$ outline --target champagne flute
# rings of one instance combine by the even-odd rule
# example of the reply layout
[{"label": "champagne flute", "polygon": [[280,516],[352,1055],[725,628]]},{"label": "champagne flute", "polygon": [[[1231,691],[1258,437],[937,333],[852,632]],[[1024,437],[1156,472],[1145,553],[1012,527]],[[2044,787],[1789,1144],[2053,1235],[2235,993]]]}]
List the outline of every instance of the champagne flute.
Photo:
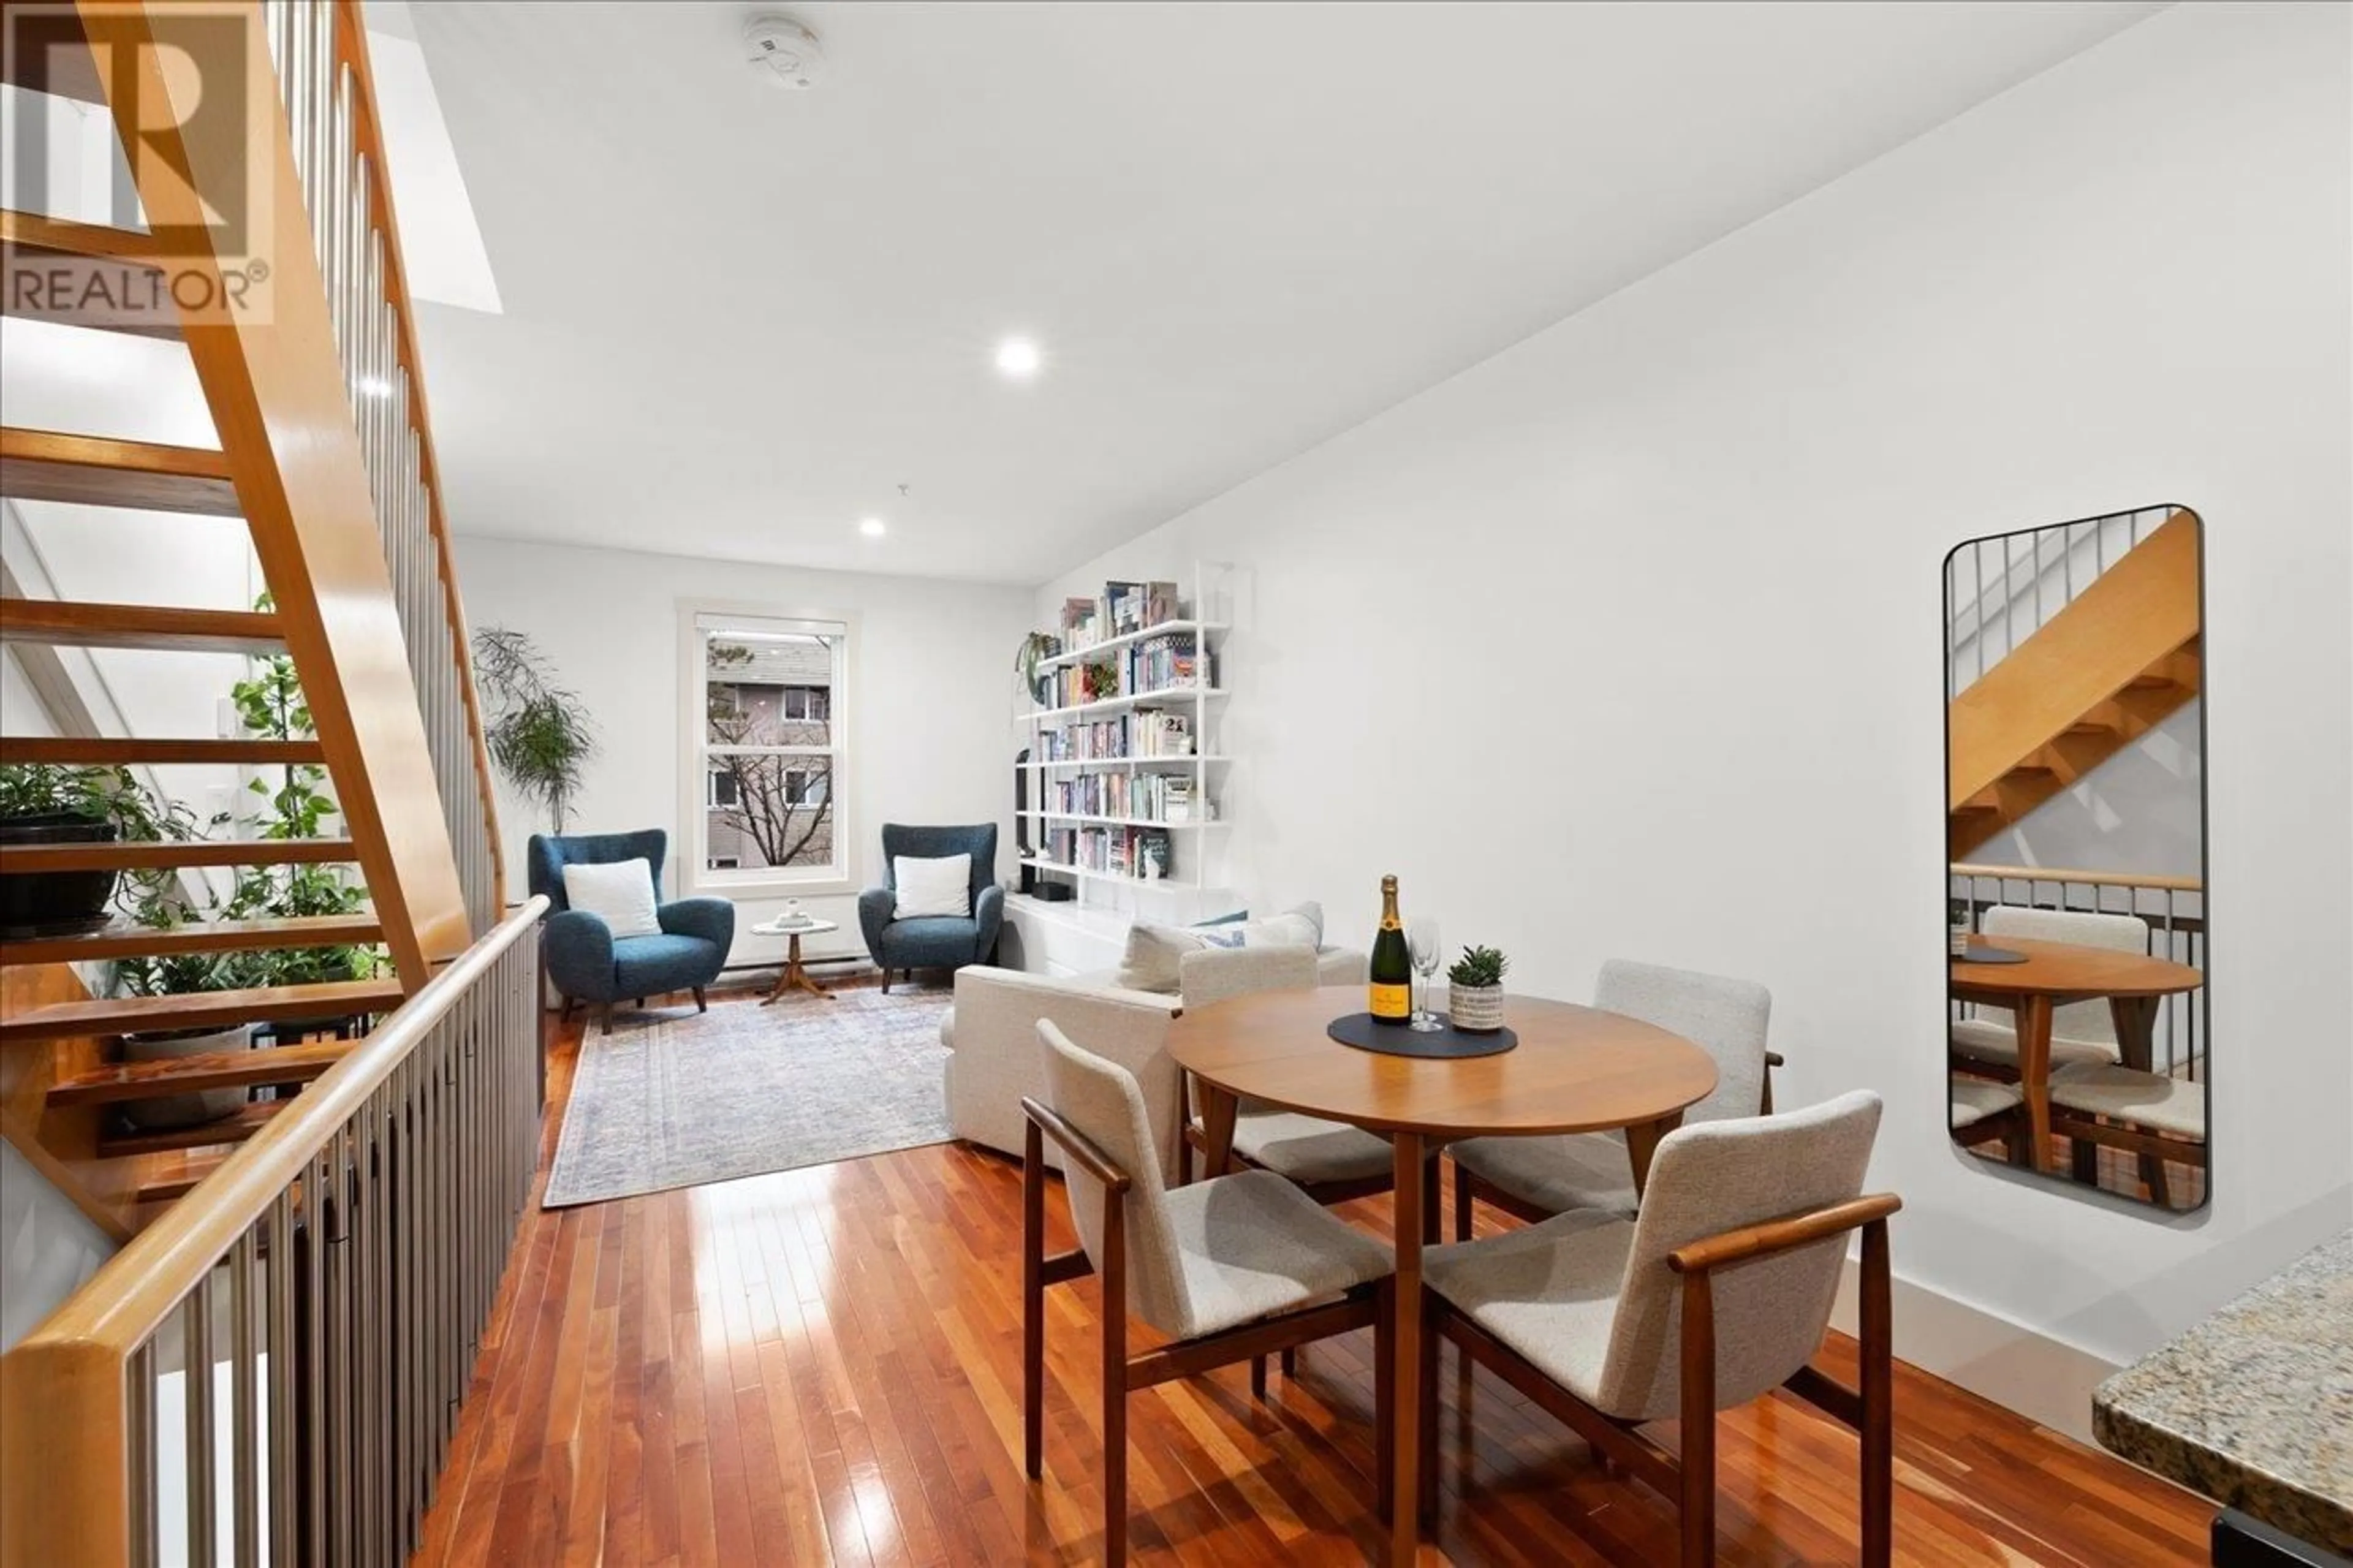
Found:
[{"label": "champagne flute", "polygon": [[1439,1018],[1427,1008],[1429,984],[1438,967],[1441,951],[1438,923],[1432,917],[1414,917],[1408,924],[1408,942],[1412,966],[1420,977],[1420,987],[1409,1026],[1416,1031],[1435,1032],[1443,1026]]}]

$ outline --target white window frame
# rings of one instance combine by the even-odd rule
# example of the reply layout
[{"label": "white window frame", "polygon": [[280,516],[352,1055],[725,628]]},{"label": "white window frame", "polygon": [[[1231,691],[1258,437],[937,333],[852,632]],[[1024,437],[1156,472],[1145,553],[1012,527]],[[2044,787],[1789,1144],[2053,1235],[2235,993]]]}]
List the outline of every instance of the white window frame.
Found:
[{"label": "white window frame", "polygon": [[[856,707],[858,617],[835,611],[788,609],[771,605],[683,599],[679,601],[681,855],[676,858],[682,893],[740,898],[857,892],[862,886],[849,809],[852,793],[846,784],[855,764],[849,714]],[[763,754],[828,756],[833,860],[829,867],[712,868],[707,866],[711,750],[706,713],[708,633],[726,629],[837,637],[827,745],[753,748]]]}]

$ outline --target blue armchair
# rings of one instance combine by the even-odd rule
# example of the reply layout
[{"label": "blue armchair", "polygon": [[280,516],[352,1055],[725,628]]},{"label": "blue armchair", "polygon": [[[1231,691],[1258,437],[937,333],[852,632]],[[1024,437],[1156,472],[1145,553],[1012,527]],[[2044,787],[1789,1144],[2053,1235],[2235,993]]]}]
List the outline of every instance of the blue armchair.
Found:
[{"label": "blue armchair", "polygon": [[566,864],[607,864],[639,858],[648,860],[658,899],[668,835],[659,828],[631,833],[565,837],[533,835],[528,844],[528,879],[531,893],[547,896],[554,909],[544,926],[545,969],[563,1000],[567,1021],[576,1002],[597,1006],[603,1034],[611,1034],[613,1004],[627,995],[643,1008],[647,996],[691,989],[700,1011],[707,1011],[706,986],[723,969],[732,946],[735,911],[729,900],[697,897],[659,905],[659,934],[616,939],[601,917],[568,908],[563,872]]},{"label": "blue armchair", "polygon": [[[892,971],[920,968],[954,968],[989,961],[1002,923],[1004,895],[993,874],[998,831],[995,824],[963,826],[915,826],[886,824],[881,830],[883,885],[862,891],[859,903],[860,921],[871,958],[882,970],[884,992],[888,992]],[[900,856],[931,859],[961,853],[970,855],[971,918],[936,917],[896,920],[895,862]]]}]

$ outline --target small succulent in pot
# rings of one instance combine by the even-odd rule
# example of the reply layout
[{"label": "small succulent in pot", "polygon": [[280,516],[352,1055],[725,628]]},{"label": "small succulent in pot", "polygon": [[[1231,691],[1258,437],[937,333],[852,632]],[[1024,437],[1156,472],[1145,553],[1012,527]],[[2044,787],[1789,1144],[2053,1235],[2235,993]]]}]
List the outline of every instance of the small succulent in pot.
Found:
[{"label": "small succulent in pot", "polygon": [[1455,1028],[1472,1033],[1493,1032],[1503,1027],[1503,980],[1510,963],[1500,950],[1491,947],[1468,947],[1450,969],[1450,1017]]}]

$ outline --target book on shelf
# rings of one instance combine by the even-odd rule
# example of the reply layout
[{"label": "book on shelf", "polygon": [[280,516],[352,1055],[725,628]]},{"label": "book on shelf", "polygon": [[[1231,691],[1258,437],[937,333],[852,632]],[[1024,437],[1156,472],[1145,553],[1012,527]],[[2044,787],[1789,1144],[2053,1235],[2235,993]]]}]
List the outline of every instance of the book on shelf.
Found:
[{"label": "book on shelf", "polygon": [[1124,761],[1133,757],[1170,758],[1191,756],[1196,750],[1191,714],[1152,709],[1137,709],[1131,712],[1088,722],[1068,722],[1036,731],[1034,754],[1039,762]]},{"label": "book on shelf", "polygon": [[1145,631],[1150,627],[1183,618],[1185,609],[1176,582],[1109,581],[1099,597],[1066,597],[1060,612],[1060,630],[1064,648],[1078,654],[1097,644]]},{"label": "book on shelf", "polygon": [[1118,826],[1084,826],[1077,827],[1050,827],[1042,835],[1041,854],[1047,863],[1113,877],[1154,880],[1171,879],[1175,870],[1172,837],[1164,829]]}]

